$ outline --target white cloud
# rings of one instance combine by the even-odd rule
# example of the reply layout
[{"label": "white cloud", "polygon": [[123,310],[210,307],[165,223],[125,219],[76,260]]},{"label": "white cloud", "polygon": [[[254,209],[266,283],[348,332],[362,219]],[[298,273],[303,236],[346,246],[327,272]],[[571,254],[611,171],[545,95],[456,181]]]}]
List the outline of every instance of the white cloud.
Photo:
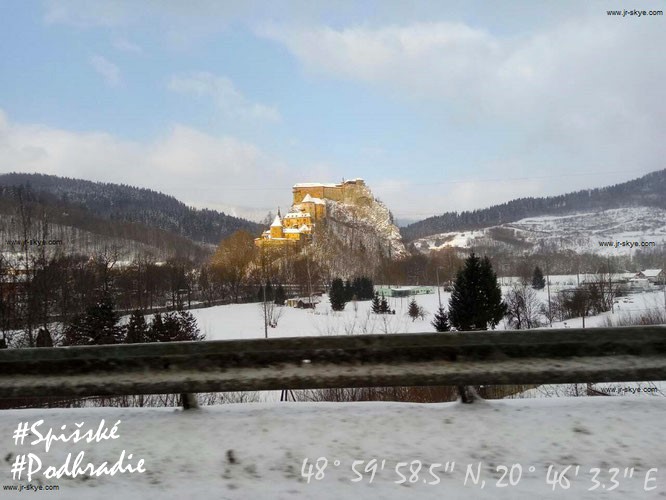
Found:
[{"label": "white cloud", "polygon": [[108,85],[114,87],[120,85],[121,81],[120,70],[117,65],[100,55],[93,55],[90,59],[90,64],[97,73],[100,74]]},{"label": "white cloud", "polygon": [[369,82],[383,82],[398,86],[402,89],[427,95],[448,96],[492,70],[493,61],[501,57],[502,47],[494,38],[485,32],[459,23],[432,23],[399,27],[395,26],[373,29],[362,27],[355,27],[338,30],[327,27],[286,29],[273,25],[259,29],[257,33],[285,44],[307,69],[344,78]]},{"label": "white cloud", "polygon": [[142,47],[124,38],[115,38],[113,41],[113,47],[120,51],[127,52],[135,54],[142,54],[143,52]]},{"label": "white cloud", "polygon": [[254,145],[229,136],[214,136],[177,123],[163,136],[147,143],[124,140],[102,132],[81,133],[39,125],[12,123],[0,109],[0,171],[35,172],[107,182],[122,183],[155,189],[175,196],[184,202],[198,206],[248,206],[269,208],[279,205],[286,205],[290,200],[290,186],[299,180],[292,175],[284,162],[264,152]]},{"label": "white cloud", "polygon": [[308,72],[318,75],[361,82],[399,99],[426,104],[443,111],[446,120],[453,118],[474,132],[476,126],[492,125],[512,132],[515,141],[497,154],[517,158],[522,173],[528,169],[545,172],[554,167],[568,169],[635,168],[646,171],[662,168],[666,147],[663,137],[666,133],[666,61],[655,48],[666,44],[666,33],[658,19],[644,19],[645,23],[616,23],[601,11],[568,20],[539,33],[517,36],[501,36],[461,23],[436,22],[374,28],[365,26],[334,29],[326,26],[310,28],[269,25],[257,30],[257,34],[284,44]]},{"label": "white cloud", "polygon": [[222,76],[217,76],[207,72],[198,72],[185,75],[173,76],[167,86],[172,91],[195,95],[199,97],[208,97],[212,99],[219,110],[230,118],[247,120],[251,119],[269,122],[276,122],[280,120],[280,115],[276,108],[249,101],[235,87],[229,78]]}]

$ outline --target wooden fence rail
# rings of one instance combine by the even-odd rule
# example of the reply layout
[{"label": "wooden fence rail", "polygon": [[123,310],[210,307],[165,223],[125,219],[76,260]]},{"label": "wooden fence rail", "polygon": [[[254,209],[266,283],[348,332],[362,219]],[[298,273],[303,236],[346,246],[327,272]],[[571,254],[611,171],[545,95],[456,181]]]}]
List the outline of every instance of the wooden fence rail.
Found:
[{"label": "wooden fence rail", "polygon": [[579,329],[554,329],[540,330],[306,337],[242,340],[20,349],[0,350],[0,398],[148,394],[388,386],[525,384],[666,380],[666,327],[642,326],[638,327]]}]

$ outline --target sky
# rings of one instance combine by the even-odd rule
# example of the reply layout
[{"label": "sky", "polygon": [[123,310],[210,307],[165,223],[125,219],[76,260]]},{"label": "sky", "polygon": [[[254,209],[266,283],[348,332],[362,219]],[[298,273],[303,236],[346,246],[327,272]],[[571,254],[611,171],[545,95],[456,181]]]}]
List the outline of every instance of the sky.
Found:
[{"label": "sky", "polygon": [[330,1],[104,0],[0,0],[0,172],[35,172],[146,187],[175,196],[187,204],[258,218],[291,204],[291,185],[300,182],[332,182],[361,177],[399,220],[417,220],[444,212],[476,209],[522,197],[544,196],[619,183],[665,167],[666,151],[666,16],[608,16],[608,9],[666,10],[666,0],[571,0]]}]

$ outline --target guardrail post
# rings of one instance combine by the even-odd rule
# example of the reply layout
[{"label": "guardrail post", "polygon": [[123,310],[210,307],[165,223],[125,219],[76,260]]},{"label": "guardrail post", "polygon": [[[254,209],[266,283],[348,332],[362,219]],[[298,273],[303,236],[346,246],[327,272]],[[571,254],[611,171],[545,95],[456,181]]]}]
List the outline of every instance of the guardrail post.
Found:
[{"label": "guardrail post", "polygon": [[474,400],[478,398],[478,396],[473,388],[470,386],[458,385],[458,391],[461,398],[462,403],[466,404],[470,404],[474,402]]},{"label": "guardrail post", "polygon": [[192,393],[181,393],[181,404],[184,410],[197,409],[199,408],[197,399],[196,394]]}]

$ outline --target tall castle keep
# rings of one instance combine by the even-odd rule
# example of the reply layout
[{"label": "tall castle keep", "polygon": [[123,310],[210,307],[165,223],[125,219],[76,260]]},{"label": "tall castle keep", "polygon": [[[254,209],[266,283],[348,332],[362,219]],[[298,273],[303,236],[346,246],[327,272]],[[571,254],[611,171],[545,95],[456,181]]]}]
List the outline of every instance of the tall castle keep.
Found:
[{"label": "tall castle keep", "polygon": [[298,183],[293,186],[293,204],[289,213],[282,216],[279,211],[269,229],[263,232],[261,237],[255,239],[255,245],[260,246],[278,246],[308,242],[311,240],[313,229],[316,221],[326,217],[326,200],[345,203],[356,203],[363,202],[369,196],[363,180],[358,178],[353,180],[348,180],[338,184],[310,183]]}]

